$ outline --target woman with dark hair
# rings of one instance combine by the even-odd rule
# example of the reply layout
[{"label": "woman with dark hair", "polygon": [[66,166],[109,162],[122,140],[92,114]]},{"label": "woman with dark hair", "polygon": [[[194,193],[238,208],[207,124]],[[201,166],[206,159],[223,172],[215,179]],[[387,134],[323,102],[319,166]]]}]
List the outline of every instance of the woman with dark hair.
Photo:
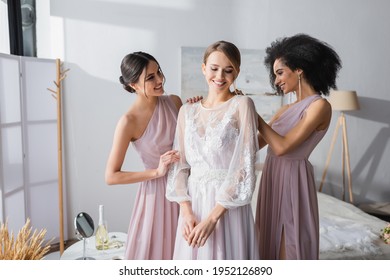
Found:
[{"label": "woman with dark hair", "polygon": [[330,88],[336,88],[336,78],[341,65],[340,59],[336,52],[327,44],[305,34],[297,35],[276,40],[266,50],[265,64],[270,72],[270,80],[272,85],[277,91],[286,94],[294,91],[297,99],[294,103],[283,106],[275,115],[268,124],[259,117],[260,149],[268,144],[268,150],[263,169],[260,184],[256,213],[256,224],[260,233],[259,241],[260,259],[319,259],[319,219],[317,198],[313,168],[308,159],[311,153],[324,136],[330,124],[332,112],[330,104],[320,95],[328,95]]},{"label": "woman with dark hair", "polygon": [[[119,120],[115,131],[112,149],[108,159],[105,176],[107,184],[111,185],[120,184],[129,184],[141,182],[136,198],[129,226],[125,255],[126,259],[154,260],[172,259],[179,210],[177,204],[169,202],[165,197],[166,183],[167,178],[166,174],[170,164],[178,160],[178,155],[172,148],[178,111],[182,104],[181,100],[178,96],[164,94],[164,76],[157,60],[149,54],[142,52],[136,52],[127,55],[122,59],[120,81],[126,91],[137,94],[136,99],[129,109]],[[122,167],[128,147],[131,142],[140,156],[145,166],[145,171],[124,171]]]},{"label": "woman with dark hair", "polygon": [[258,246],[256,230],[250,203],[255,185],[255,154],[258,148],[257,137],[257,116],[253,101],[246,96],[236,95],[237,89],[231,89],[239,73],[241,58],[239,50],[234,44],[224,41],[219,41],[207,47],[203,59],[202,70],[208,85],[208,96],[201,102],[184,105],[180,110],[177,123],[175,146],[180,154],[180,160],[172,165],[168,175],[167,196],[169,200],[177,202],[180,206],[180,214],[175,244],[174,259],[242,259],[258,259]]}]

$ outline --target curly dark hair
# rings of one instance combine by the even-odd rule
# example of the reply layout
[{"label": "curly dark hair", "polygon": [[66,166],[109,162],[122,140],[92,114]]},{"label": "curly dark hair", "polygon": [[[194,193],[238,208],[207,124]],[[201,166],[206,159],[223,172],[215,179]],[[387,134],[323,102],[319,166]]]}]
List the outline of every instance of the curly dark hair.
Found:
[{"label": "curly dark hair", "polygon": [[133,88],[129,86],[129,84],[138,82],[140,76],[149,63],[150,61],[154,61],[158,65],[159,69],[163,76],[164,81],[165,83],[165,78],[158,62],[153,56],[144,52],[140,51],[138,52],[130,53],[123,58],[120,66],[122,75],[119,78],[120,83],[122,84],[125,90],[132,93],[136,91]]},{"label": "curly dark hair", "polygon": [[338,72],[341,68],[341,61],[338,55],[331,46],[324,42],[305,34],[296,34],[296,35],[275,40],[266,50],[266,56],[264,60],[265,65],[269,71],[269,74],[271,85],[279,93],[281,93],[280,89],[275,85],[275,74],[273,70],[273,66],[276,59],[281,59],[282,62],[293,71],[297,69],[301,69],[306,80],[318,94],[328,95],[331,88],[332,89],[337,89],[336,80]]}]

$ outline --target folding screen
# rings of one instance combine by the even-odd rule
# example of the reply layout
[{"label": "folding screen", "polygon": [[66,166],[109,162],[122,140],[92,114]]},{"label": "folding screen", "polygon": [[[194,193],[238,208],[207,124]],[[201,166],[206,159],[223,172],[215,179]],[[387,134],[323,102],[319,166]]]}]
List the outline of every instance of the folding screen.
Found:
[{"label": "folding screen", "polygon": [[27,217],[31,219],[32,227],[38,229],[47,229],[46,240],[53,238],[58,241],[60,235],[59,224],[58,164],[57,145],[57,103],[50,93],[47,88],[52,86],[57,74],[56,60],[22,57],[0,54],[0,149],[1,153],[0,160],[0,221],[8,220],[9,229],[16,233],[24,224]]}]

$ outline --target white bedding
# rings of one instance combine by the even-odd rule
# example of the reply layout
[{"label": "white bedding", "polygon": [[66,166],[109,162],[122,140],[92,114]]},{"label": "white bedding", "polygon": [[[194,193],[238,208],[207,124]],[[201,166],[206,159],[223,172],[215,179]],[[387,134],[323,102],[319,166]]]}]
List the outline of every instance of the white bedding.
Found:
[{"label": "white bedding", "polygon": [[322,193],[318,193],[319,210],[320,218],[320,259],[390,259],[390,245],[385,244],[379,237],[381,231],[388,223],[364,212],[352,204],[345,202],[331,196]]}]

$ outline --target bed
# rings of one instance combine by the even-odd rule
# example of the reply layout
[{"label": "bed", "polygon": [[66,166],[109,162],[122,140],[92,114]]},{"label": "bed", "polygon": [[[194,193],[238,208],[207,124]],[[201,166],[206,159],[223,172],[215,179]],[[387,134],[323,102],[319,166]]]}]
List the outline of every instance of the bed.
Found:
[{"label": "bed", "polygon": [[[333,260],[366,259],[379,260],[390,259],[390,244],[385,244],[380,237],[381,230],[389,223],[366,213],[352,204],[348,203],[329,195],[318,192],[319,213],[320,219],[320,260]],[[252,205],[253,212],[255,211],[258,192],[257,187],[253,196]],[[255,167],[259,171],[256,186],[259,186],[262,165],[260,164]]]},{"label": "bed", "polygon": [[389,223],[374,216],[368,214],[352,204],[346,202],[326,194],[318,192],[318,197],[320,221],[320,259],[338,259],[342,260],[353,259],[375,259],[377,260],[390,259],[390,245],[383,242],[380,237],[381,230]]}]

